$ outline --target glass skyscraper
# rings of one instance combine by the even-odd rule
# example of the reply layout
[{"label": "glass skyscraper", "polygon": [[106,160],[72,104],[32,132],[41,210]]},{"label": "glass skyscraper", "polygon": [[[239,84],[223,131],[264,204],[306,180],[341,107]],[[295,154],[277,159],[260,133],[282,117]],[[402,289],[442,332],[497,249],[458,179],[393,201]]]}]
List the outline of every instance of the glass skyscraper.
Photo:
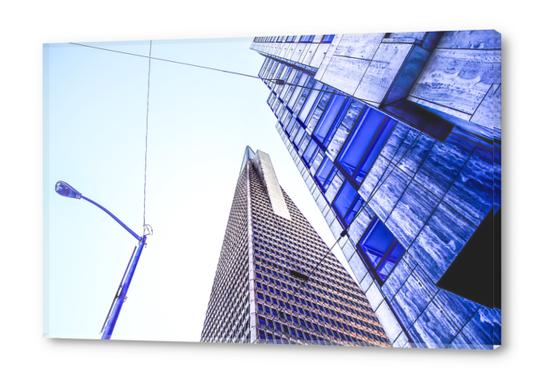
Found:
[{"label": "glass skyscraper", "polygon": [[359,286],[366,295],[394,347],[444,347],[490,349],[501,343],[500,280],[500,136],[501,39],[498,32],[477,31],[284,36],[255,37],[251,48],[266,57],[258,75],[271,91],[267,103],[278,119],[276,128],[336,238],[346,233],[339,244]]},{"label": "glass skyscraper", "polygon": [[247,146],[239,176],[221,251],[201,337],[204,342],[317,344],[377,346],[385,347],[390,346],[388,339],[364,294],[280,186],[269,156],[261,151],[254,152]]}]

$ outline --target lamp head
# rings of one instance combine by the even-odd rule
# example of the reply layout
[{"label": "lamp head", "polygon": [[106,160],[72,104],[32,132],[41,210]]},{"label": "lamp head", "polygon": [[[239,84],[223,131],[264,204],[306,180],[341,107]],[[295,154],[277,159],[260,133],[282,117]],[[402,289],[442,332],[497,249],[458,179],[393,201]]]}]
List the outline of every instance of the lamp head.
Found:
[{"label": "lamp head", "polygon": [[62,196],[71,198],[80,199],[82,195],[81,193],[67,183],[63,181],[58,181],[55,185],[55,190],[58,194]]}]

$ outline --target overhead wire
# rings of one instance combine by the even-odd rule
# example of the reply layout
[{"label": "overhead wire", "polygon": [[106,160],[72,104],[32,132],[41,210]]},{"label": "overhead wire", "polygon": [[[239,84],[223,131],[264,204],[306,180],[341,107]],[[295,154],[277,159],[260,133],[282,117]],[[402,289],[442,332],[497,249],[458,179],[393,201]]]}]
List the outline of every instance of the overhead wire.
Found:
[{"label": "overhead wire", "polygon": [[[280,85],[288,85],[303,88],[313,89],[315,88],[288,82],[282,79],[274,78],[264,78],[257,75],[224,69],[182,61],[171,59],[155,57],[148,55],[141,54],[119,50],[85,44],[72,42],[71,44],[77,46],[121,54],[158,61],[202,69],[223,73],[240,76],[253,79],[272,81]],[[340,92],[337,90],[328,91],[330,90],[317,89],[317,91],[324,93],[331,93],[335,94]]]},{"label": "overhead wire", "polygon": [[152,43],[152,39],[149,42],[148,66],[147,79],[147,86],[146,109],[145,132],[145,143],[144,166],[144,173],[143,196],[143,225],[144,233],[148,232],[147,231],[146,222],[146,207],[147,185],[147,179],[148,157],[148,145],[149,125],[149,121],[150,89],[151,81]]}]

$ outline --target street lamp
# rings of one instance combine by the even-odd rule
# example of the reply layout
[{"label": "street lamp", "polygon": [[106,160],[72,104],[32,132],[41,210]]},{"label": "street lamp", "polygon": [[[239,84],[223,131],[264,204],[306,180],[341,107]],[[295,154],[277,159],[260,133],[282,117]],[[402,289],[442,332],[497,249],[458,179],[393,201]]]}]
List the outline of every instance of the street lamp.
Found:
[{"label": "street lamp", "polygon": [[134,249],[131,256],[109,310],[101,329],[102,335],[101,339],[107,340],[110,339],[112,334],[126,296],[142,251],[146,244],[147,232],[141,237],[131,229],[106,208],[94,201],[84,196],[69,184],[63,181],[56,181],[55,190],[59,195],[70,198],[78,199],[82,199],[96,206],[106,213],[111,217],[134,237],[138,240],[138,244]]}]

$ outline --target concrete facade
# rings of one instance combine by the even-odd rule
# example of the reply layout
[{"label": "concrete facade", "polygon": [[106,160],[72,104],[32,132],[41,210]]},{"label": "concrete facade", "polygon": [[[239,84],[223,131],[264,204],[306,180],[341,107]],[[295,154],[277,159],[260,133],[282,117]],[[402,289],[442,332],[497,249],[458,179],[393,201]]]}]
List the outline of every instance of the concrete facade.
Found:
[{"label": "concrete facade", "polygon": [[[461,296],[449,288],[441,288],[439,282],[484,221],[500,211],[500,35],[494,31],[462,31],[458,32],[362,34],[358,35],[257,37],[251,48],[267,57],[259,74],[270,90],[268,103],[278,120],[277,129],[335,236],[346,230],[348,238],[341,241],[341,247],[359,286],[365,293],[394,347],[444,347],[490,349],[500,344],[501,311],[495,302],[487,304]],[[368,242],[377,235],[379,231],[396,251],[394,256],[388,252],[377,257]],[[490,240],[487,249],[496,248],[500,242]]]}]

